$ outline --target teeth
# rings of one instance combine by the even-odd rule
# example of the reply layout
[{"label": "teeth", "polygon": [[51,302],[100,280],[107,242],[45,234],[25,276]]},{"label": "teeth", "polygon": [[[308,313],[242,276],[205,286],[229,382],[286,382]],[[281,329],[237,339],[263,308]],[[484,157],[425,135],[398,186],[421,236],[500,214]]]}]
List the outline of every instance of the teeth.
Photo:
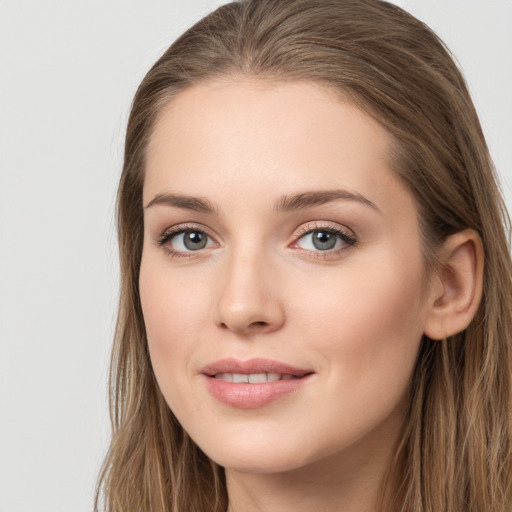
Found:
[{"label": "teeth", "polygon": [[219,374],[215,375],[215,378],[222,380],[228,381],[229,382],[233,382],[233,374],[223,373],[224,374]]},{"label": "teeth", "polygon": [[270,373],[240,374],[236,373],[227,373],[217,374],[214,376],[215,378],[229,382],[238,383],[259,383],[274,382],[280,380],[289,380],[295,378],[292,374],[281,374],[272,372]]},{"label": "teeth", "polygon": [[267,374],[263,373],[260,373],[256,374],[250,374],[248,377],[248,381],[251,383],[263,383],[268,381],[267,376]]}]

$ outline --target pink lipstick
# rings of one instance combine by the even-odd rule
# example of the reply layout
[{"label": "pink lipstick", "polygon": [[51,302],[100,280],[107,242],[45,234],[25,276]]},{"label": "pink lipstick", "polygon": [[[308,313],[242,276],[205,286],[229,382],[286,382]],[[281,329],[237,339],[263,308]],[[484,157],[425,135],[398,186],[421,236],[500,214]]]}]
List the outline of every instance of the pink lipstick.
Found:
[{"label": "pink lipstick", "polygon": [[234,359],[222,359],[206,366],[200,372],[205,378],[208,391],[217,399],[224,404],[243,409],[253,409],[261,407],[297,390],[304,385],[313,373],[312,371],[291,366],[280,362],[267,359],[253,359],[246,361],[242,361]]}]

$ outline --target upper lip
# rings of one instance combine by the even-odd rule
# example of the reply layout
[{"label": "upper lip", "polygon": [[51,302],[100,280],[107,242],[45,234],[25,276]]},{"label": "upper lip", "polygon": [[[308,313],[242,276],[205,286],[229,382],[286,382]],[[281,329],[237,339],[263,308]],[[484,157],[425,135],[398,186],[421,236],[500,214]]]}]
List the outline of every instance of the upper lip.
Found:
[{"label": "upper lip", "polygon": [[232,358],[228,358],[219,360],[207,365],[200,370],[200,373],[210,376],[214,376],[218,374],[227,373],[247,374],[268,373],[288,374],[298,377],[302,377],[308,374],[313,373],[312,370],[304,369],[292,366],[278,361],[262,358],[256,358],[244,361],[239,360]]}]

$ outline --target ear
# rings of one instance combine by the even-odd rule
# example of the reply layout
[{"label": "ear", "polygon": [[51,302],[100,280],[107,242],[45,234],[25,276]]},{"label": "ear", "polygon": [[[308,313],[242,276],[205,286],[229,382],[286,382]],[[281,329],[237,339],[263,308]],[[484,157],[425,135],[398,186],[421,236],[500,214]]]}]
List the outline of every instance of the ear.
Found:
[{"label": "ear", "polygon": [[461,332],[467,327],[475,315],[481,300],[483,280],[483,271],[484,259],[482,242],[479,236],[474,230],[469,229],[447,237],[439,253],[439,267],[432,281],[429,309],[424,328],[424,334],[431,339],[440,340]]}]

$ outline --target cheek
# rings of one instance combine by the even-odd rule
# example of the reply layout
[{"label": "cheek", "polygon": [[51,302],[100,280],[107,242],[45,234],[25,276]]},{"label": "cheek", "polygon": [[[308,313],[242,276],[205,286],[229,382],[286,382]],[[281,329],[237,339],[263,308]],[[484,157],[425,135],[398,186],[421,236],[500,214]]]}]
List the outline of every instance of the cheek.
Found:
[{"label": "cheek", "polygon": [[336,377],[350,383],[352,388],[357,381],[366,386],[386,384],[396,386],[398,392],[408,380],[413,367],[422,334],[425,315],[422,297],[424,275],[422,263],[415,254],[407,263],[390,252],[383,254],[371,264],[356,265],[342,269],[338,278],[317,282],[316,290],[308,294],[308,302],[301,305],[297,317],[302,319],[304,331],[308,333],[305,337],[315,341],[316,348],[323,355],[325,363]]},{"label": "cheek", "polygon": [[190,341],[197,338],[197,334],[204,322],[204,302],[195,287],[198,280],[180,280],[171,274],[167,265],[143,257],[140,274],[139,283],[141,302],[149,348],[152,363],[158,382],[163,385],[163,380],[174,374],[171,370],[189,359],[189,355],[193,353],[194,345]]}]

